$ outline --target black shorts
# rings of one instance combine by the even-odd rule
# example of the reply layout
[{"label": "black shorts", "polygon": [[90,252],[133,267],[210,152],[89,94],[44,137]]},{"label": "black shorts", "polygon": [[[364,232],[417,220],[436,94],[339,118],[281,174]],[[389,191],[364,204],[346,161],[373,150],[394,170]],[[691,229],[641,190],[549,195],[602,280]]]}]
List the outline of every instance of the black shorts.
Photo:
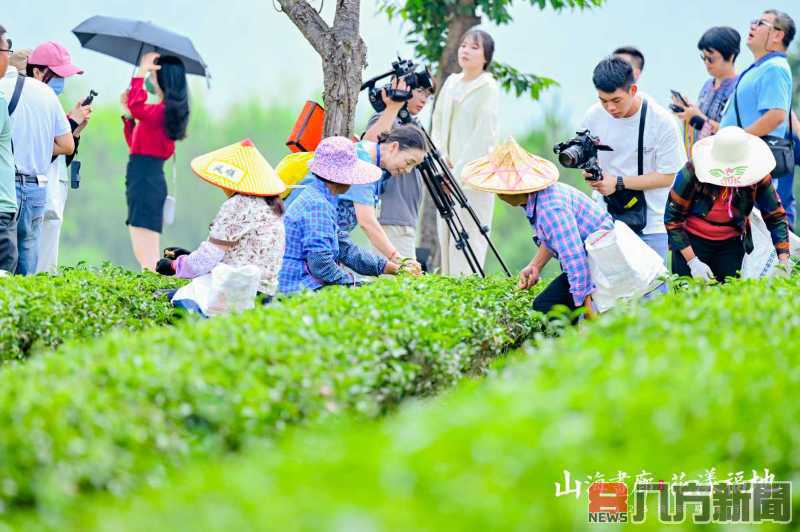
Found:
[{"label": "black shorts", "polygon": [[126,175],[126,195],[128,210],[127,225],[144,228],[161,233],[163,228],[163,208],[167,193],[167,186],[164,173],[164,160],[153,157],[140,155],[130,155]]}]

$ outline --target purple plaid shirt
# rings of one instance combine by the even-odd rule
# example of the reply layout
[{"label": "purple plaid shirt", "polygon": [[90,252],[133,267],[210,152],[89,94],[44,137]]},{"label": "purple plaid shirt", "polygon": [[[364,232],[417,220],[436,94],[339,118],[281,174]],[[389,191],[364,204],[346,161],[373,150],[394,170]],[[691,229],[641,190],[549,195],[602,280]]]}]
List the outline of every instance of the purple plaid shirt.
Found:
[{"label": "purple plaid shirt", "polygon": [[567,276],[574,301],[577,306],[582,305],[586,297],[592,293],[594,286],[591,280],[587,254],[583,243],[589,235],[601,229],[612,230],[614,226],[612,218],[594,201],[574,187],[561,183],[556,183],[544,190],[530,194],[526,208],[528,218],[536,234],[535,238],[540,246],[544,246],[560,260],[562,270]]}]

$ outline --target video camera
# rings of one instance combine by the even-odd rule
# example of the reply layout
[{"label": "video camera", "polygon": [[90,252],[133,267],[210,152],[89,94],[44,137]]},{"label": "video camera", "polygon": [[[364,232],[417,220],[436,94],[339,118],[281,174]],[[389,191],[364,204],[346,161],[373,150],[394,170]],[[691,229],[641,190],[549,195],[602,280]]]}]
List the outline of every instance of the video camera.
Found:
[{"label": "video camera", "polygon": [[553,149],[558,156],[560,164],[568,168],[576,168],[584,170],[590,174],[586,179],[590,181],[598,181],[602,179],[602,171],[598,164],[597,157],[598,151],[613,151],[609,146],[600,144],[599,138],[592,136],[589,129],[577,132],[575,137],[567,141],[555,145]]},{"label": "video camera", "polygon": [[[372,78],[362,84],[361,90],[368,89],[369,100],[375,112],[382,112],[386,108],[381,95],[382,90],[386,90],[387,95],[395,102],[405,102],[411,98],[413,90],[420,88],[429,89],[433,87],[433,79],[427,67],[417,68],[416,64],[410,59],[403,60],[399,57],[392,64],[392,70]],[[376,87],[377,82],[389,76],[399,80],[404,80],[409,90],[400,90],[392,88],[391,83]]]}]

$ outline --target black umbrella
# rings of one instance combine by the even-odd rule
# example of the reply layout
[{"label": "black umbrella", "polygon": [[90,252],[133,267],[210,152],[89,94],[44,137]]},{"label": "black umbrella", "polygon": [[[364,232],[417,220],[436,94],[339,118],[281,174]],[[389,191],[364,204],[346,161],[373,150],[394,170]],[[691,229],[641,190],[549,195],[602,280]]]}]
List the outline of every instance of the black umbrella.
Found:
[{"label": "black umbrella", "polygon": [[179,57],[185,65],[187,73],[210,77],[208,67],[194,47],[190,39],[149,22],[105,16],[94,16],[81,23],[72,30],[83,47],[117,58],[137,66],[143,53],[154,52]]}]

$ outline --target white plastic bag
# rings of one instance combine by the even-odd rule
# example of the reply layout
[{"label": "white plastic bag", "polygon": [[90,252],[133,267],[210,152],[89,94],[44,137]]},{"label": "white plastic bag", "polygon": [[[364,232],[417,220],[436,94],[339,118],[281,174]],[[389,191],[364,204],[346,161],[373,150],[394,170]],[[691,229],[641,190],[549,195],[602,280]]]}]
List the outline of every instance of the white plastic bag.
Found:
[{"label": "white plastic bag", "polygon": [[66,178],[67,172],[65,157],[62,155],[52,162],[47,172],[46,197],[46,203],[44,215],[44,220],[63,220],[63,216],[66,200],[67,188],[62,184],[68,181]]},{"label": "white plastic bag", "polygon": [[[751,232],[754,248],[752,252],[744,256],[741,271],[741,277],[751,279],[769,276],[779,261],[770,233],[758,209],[753,209],[751,216]],[[795,257],[800,256],[800,236],[789,230],[790,255]]]},{"label": "white plastic bag", "polygon": [[260,269],[254,265],[249,265],[241,267],[233,267],[226,264],[219,264],[208,274],[193,279],[191,283],[179,289],[172,298],[173,302],[186,299],[195,301],[205,315],[212,316],[245,310],[254,307],[256,294],[260,281]]},{"label": "white plastic bag", "polygon": [[661,257],[630,229],[624,222],[615,221],[615,228],[611,231],[598,231],[589,236],[585,243],[592,281],[595,286],[592,299],[600,312],[604,312],[612,307],[620,299],[641,297],[658,287],[662,281],[660,277],[668,272]]}]

